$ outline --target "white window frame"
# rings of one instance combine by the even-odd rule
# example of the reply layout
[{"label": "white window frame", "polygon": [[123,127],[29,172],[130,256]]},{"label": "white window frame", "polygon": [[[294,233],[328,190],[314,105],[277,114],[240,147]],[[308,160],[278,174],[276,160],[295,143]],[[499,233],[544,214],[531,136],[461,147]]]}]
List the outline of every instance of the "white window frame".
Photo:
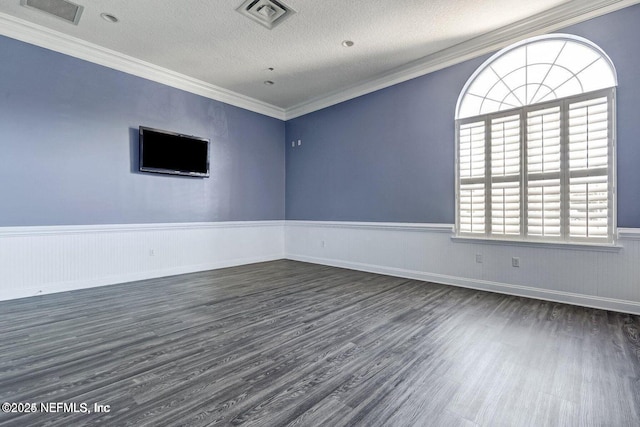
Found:
[{"label": "white window frame", "polygon": [[[529,243],[533,242],[582,245],[614,245],[616,238],[616,192],[616,96],[617,74],[613,63],[603,50],[589,40],[571,34],[550,34],[530,38],[506,47],[487,60],[472,74],[461,92],[456,106],[455,137],[455,237],[481,240]],[[587,166],[584,170],[571,172],[569,161],[569,105],[582,101],[607,97],[607,157],[606,161],[607,191],[607,237],[584,237],[570,236],[570,218],[580,221],[582,215],[579,208],[570,209],[570,203],[589,203],[589,189],[586,196],[586,202],[570,200],[570,177],[603,176],[603,168],[594,171]],[[529,188],[527,140],[527,116],[531,111],[560,107],[560,142],[560,172],[555,174],[560,181],[560,236],[530,236],[528,232],[528,213]],[[519,116],[519,189],[519,234],[492,233],[492,183],[503,181],[515,183],[517,179],[491,175],[492,139],[492,120],[508,116]],[[490,95],[497,84],[501,84],[513,94],[522,87],[535,89],[544,86],[547,78],[556,64],[567,71],[569,78],[551,90],[557,99],[540,101],[534,99],[537,92],[523,98],[532,104],[526,104],[516,95],[517,101],[510,105],[505,102],[507,94],[501,103],[494,102],[483,109],[484,102],[468,104],[467,100],[481,98],[494,101],[499,99]],[[469,184],[484,184],[484,232],[461,232],[461,204],[462,180]],[[461,136],[460,127],[470,123],[481,123],[484,128],[484,141],[479,140],[479,134],[473,137],[471,143],[477,148],[479,143],[484,143],[484,177],[478,176],[480,161],[471,159],[469,171],[465,160],[465,175],[468,171],[474,178],[460,178]],[[580,51],[573,47],[565,52],[565,47],[571,44],[584,46],[599,57],[591,62],[567,60]],[[558,52],[544,50],[529,56],[529,45],[548,40],[563,43]],[[571,89],[564,97],[554,91],[572,79],[577,79],[579,87]],[[583,71],[604,60],[598,75],[582,75]],[[543,79],[539,68],[529,74],[529,66],[535,67],[550,66]],[[507,85],[506,77],[523,68],[525,72],[515,79],[511,78]],[[473,204],[477,202],[472,198],[471,213],[471,224],[464,223],[465,228],[473,228]],[[585,215],[587,234],[590,225],[598,227],[589,223],[589,209]],[[506,230],[506,216],[496,218]],[[513,150],[513,133],[510,140],[502,140]],[[517,199],[511,194],[512,213]],[[503,68],[513,58],[512,68]],[[512,162],[509,166],[512,174],[515,166]],[[479,202],[476,212],[483,212]],[[561,82],[556,72],[555,82]],[[502,165],[507,168],[507,162],[503,159]],[[512,222],[511,231],[517,230]],[[499,151],[508,149],[505,144]],[[500,75],[494,68],[494,64],[500,71]],[[554,162],[557,168],[557,152]],[[579,56],[587,61],[588,56]],[[487,91],[483,98],[483,93],[477,90]],[[595,147],[596,152],[604,148]],[[477,114],[471,117],[477,107]],[[504,62],[503,57],[510,57]]]},{"label": "white window frame", "polygon": [[[616,133],[616,88],[612,87],[537,104],[470,117],[456,120],[456,148],[455,152],[456,196],[456,215],[455,232],[458,237],[494,240],[556,243],[597,244],[614,244],[616,225]],[[608,164],[607,168],[608,192],[608,224],[607,238],[582,238],[569,235],[569,179],[570,175],[568,149],[568,112],[569,104],[602,97],[608,97]],[[561,227],[560,236],[556,237],[529,236],[527,228],[528,211],[527,206],[528,192],[527,151],[527,139],[526,120],[528,112],[554,107],[560,106],[561,136],[560,134],[561,164],[559,175],[561,191]],[[491,193],[491,120],[511,115],[520,115],[520,235],[492,234]],[[485,150],[485,174],[484,179],[485,193],[485,233],[461,232],[460,227],[460,192],[462,179],[460,175],[460,127],[466,123],[484,122],[485,136],[484,144]],[[575,173],[583,176],[590,176],[590,171]]]}]

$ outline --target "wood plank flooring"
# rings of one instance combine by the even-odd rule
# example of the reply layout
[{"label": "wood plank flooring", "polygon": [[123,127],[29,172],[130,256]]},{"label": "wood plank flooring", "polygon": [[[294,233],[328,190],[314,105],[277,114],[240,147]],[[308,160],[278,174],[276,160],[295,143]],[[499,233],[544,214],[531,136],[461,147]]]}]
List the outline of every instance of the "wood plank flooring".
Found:
[{"label": "wood plank flooring", "polygon": [[206,272],[43,296],[0,303],[0,402],[61,402],[111,405],[109,413],[0,413],[0,426],[54,425],[165,426],[247,425],[252,426],[640,426],[640,317],[598,310],[283,260]]}]

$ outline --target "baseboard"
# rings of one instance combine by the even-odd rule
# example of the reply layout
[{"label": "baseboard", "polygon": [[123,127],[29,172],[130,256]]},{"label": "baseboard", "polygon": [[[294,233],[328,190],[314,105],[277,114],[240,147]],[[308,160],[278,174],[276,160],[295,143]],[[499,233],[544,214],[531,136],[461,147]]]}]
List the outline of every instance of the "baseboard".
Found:
[{"label": "baseboard", "polygon": [[[65,292],[83,289],[120,284],[138,281],[206,271],[251,264],[278,260],[283,258],[282,254],[274,254],[266,256],[254,258],[242,258],[220,262],[215,262],[204,264],[157,270],[134,273],[104,277],[97,279],[85,281],[75,281],[56,283],[49,283],[46,287],[46,294]],[[0,294],[0,300],[15,299],[36,296],[44,294],[40,286],[25,289],[23,288],[21,293],[26,295],[7,298],[2,298],[2,294]]]},{"label": "baseboard", "polygon": [[640,303],[609,298],[594,297],[572,293],[548,290],[537,288],[487,281],[471,279],[460,277],[380,266],[362,263],[350,262],[341,260],[320,258],[287,254],[285,259],[373,273],[447,285],[455,286],[510,295],[537,299],[568,304],[640,315]]},{"label": "baseboard", "polygon": [[[286,258],[295,260],[476,289],[624,312],[640,314],[640,262],[640,233],[638,229],[620,229],[617,251],[573,249],[567,247],[521,246],[451,241],[451,224],[418,224],[293,221],[248,221],[240,222],[42,227],[0,227],[0,301],[181,274]],[[520,268],[511,268],[512,256],[520,257]],[[475,262],[478,254],[482,263]]]},{"label": "baseboard", "polygon": [[[562,245],[515,244],[479,241],[464,241],[452,239],[452,226],[445,224],[377,224],[373,223],[310,221],[287,221],[285,227],[285,257],[289,259],[437,283],[628,313],[640,314],[640,288],[637,281],[640,276],[640,242],[638,229],[620,229],[617,242],[614,248]],[[512,257],[519,257],[519,268],[512,267]]]},{"label": "baseboard", "polygon": [[0,300],[7,300],[149,279],[280,259],[284,258],[283,221],[247,221],[241,222],[106,225],[84,226],[20,227],[0,227]]}]

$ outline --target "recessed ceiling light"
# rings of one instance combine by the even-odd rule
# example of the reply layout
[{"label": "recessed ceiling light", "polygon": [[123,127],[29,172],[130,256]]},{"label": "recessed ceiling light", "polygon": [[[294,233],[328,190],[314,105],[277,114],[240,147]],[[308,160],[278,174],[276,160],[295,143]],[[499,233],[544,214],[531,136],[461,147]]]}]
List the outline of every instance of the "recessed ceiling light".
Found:
[{"label": "recessed ceiling light", "polygon": [[120,20],[117,17],[111,14],[105,13],[101,13],[100,15],[104,20],[109,22],[112,23],[116,23]]},{"label": "recessed ceiling light", "polygon": [[268,86],[274,85],[274,82],[270,80],[266,80],[265,82],[264,80],[264,84]]},{"label": "recessed ceiling light", "polygon": [[347,47],[352,47],[354,44],[354,42],[350,40],[345,40],[342,42],[342,46]]}]

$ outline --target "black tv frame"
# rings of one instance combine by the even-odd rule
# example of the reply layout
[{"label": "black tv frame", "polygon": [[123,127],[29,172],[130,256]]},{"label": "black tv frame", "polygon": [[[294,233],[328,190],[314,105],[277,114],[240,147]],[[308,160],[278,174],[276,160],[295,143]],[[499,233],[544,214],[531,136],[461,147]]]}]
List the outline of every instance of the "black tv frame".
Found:
[{"label": "black tv frame", "polygon": [[[206,138],[189,135],[143,126],[139,126],[139,171],[161,174],[176,175],[193,177],[206,178],[210,176],[210,140]],[[206,173],[190,171],[184,171],[161,168],[156,168],[145,166],[143,165],[144,141],[144,131],[149,131],[172,136],[191,141],[199,141],[206,142],[207,148]]]}]

